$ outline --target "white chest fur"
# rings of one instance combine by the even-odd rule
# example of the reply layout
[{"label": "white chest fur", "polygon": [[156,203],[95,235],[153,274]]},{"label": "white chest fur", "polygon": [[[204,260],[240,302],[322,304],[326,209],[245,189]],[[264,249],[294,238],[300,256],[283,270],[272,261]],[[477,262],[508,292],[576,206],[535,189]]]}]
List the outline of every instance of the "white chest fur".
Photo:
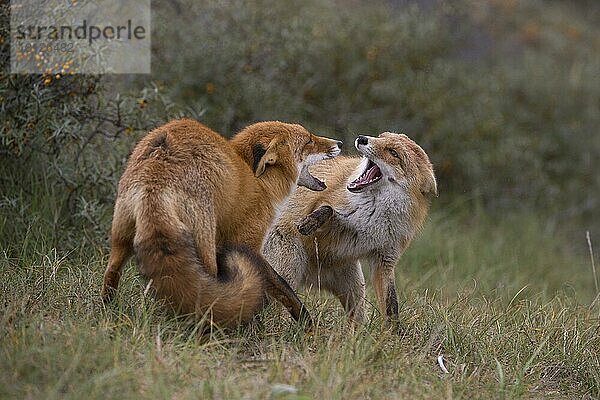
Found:
[{"label": "white chest fur", "polygon": [[339,210],[328,234],[335,243],[333,257],[351,257],[360,258],[368,255],[375,251],[382,251],[386,253],[395,253],[406,239],[410,239],[414,234],[414,227],[410,225],[409,211],[411,206],[410,199],[402,185],[395,183],[361,193],[347,193],[349,208]]}]

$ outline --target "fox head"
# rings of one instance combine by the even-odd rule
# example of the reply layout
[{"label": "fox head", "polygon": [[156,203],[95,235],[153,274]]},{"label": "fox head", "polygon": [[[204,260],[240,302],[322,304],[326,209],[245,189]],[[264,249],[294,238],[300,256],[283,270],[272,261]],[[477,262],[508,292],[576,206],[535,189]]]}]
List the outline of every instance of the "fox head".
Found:
[{"label": "fox head", "polygon": [[320,191],[326,188],[325,184],[310,174],[308,170],[309,166],[319,161],[337,156],[341,151],[342,142],[312,134],[301,125],[284,123],[276,121],[268,121],[254,124],[249,126],[236,135],[232,140],[237,146],[243,158],[249,163],[256,177],[266,176],[275,173],[281,173],[299,185],[315,191]]},{"label": "fox head", "polygon": [[371,190],[377,190],[387,186],[399,186],[411,191],[418,191],[425,197],[437,196],[437,186],[432,164],[424,150],[406,135],[388,132],[383,132],[378,137],[358,136],[355,142],[355,147],[364,156],[364,160],[360,165],[357,178],[348,182],[347,189],[351,192],[356,193]]}]

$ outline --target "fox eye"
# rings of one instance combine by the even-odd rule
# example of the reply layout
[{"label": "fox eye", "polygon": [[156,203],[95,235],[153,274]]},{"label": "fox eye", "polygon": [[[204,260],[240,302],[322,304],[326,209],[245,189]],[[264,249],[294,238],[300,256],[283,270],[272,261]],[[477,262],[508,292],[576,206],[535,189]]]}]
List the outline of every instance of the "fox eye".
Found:
[{"label": "fox eye", "polygon": [[398,154],[396,150],[390,148],[389,150],[388,148],[388,150],[392,156],[399,159],[401,158],[399,154]]}]

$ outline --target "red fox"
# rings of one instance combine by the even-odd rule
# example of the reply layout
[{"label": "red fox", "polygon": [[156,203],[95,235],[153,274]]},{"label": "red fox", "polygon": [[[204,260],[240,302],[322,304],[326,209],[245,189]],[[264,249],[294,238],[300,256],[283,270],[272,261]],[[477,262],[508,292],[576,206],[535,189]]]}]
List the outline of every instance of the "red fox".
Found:
[{"label": "red fox", "polygon": [[264,256],[295,291],[301,286],[316,285],[336,295],[353,321],[360,322],[365,319],[365,281],[359,260],[365,260],[374,267],[373,282],[381,314],[395,319],[398,313],[398,307],[394,271],[399,259],[425,221],[432,196],[437,196],[437,187],[432,165],[424,150],[405,135],[386,132],[377,137],[359,136],[354,144],[363,157],[341,157],[315,165],[311,171],[328,182],[329,189],[318,193],[298,188],[289,201],[287,207],[274,224],[265,241]]},{"label": "red fox", "polygon": [[123,265],[131,255],[135,253],[138,269],[156,296],[181,314],[190,314],[199,319],[209,315],[212,323],[226,327],[249,321],[261,306],[266,293],[283,303],[295,319],[310,318],[299,299],[287,284],[259,254],[266,232],[274,217],[275,210],[289,195],[298,183],[316,191],[324,189],[325,184],[308,173],[308,165],[319,160],[335,157],[340,151],[341,142],[313,135],[300,125],[277,122],[262,122],[248,126],[228,141],[199,122],[191,120],[175,120],[150,132],[137,144],[120,179],[112,224],[111,254],[104,278],[102,298],[109,302],[117,289]]}]

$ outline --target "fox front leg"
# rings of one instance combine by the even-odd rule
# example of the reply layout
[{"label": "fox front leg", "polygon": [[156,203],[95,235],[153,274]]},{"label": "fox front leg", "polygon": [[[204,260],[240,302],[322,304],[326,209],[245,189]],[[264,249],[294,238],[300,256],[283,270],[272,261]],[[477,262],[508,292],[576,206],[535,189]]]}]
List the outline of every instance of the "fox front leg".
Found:
[{"label": "fox front leg", "polygon": [[334,211],[332,207],[327,205],[323,205],[312,212],[301,220],[300,221],[297,226],[298,229],[301,234],[307,236],[313,233],[330,219],[333,215]]}]

